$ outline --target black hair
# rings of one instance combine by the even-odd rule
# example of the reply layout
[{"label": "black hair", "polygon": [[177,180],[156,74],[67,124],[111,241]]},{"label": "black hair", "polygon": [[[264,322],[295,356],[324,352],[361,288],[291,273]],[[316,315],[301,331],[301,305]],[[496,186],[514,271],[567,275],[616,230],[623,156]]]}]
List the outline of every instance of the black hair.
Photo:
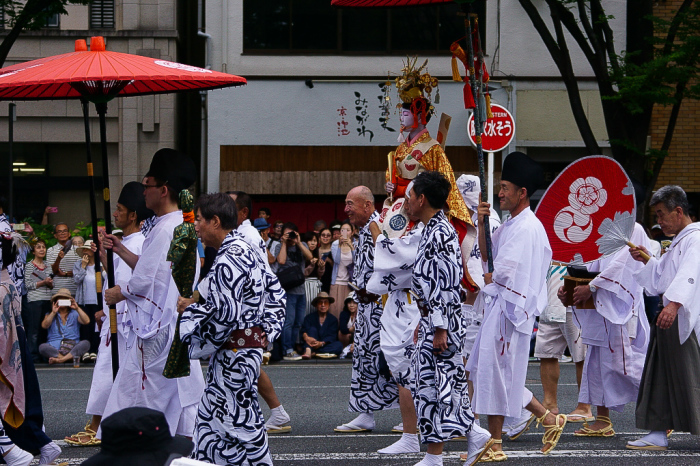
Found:
[{"label": "black hair", "polygon": [[[68,223],[63,222],[59,222],[54,225],[53,233],[56,234],[57,227],[60,225],[64,225],[70,230],[67,224]],[[70,234],[70,231],[69,232]]]},{"label": "black hair", "polygon": [[[347,297],[344,301],[343,311],[347,311],[350,312],[348,308],[348,304],[350,301],[354,301],[354,298]],[[359,311],[359,308],[358,309]]]},{"label": "black hair", "polygon": [[262,207],[258,209],[258,212],[264,212],[269,216],[267,217],[271,216],[271,212],[269,208],[263,207]]},{"label": "black hair", "polygon": [[314,223],[313,227],[314,231],[318,230],[319,231],[327,226],[327,223],[323,220],[318,220]]},{"label": "black hair", "polygon": [[203,194],[197,201],[195,208],[195,212],[199,211],[200,216],[209,221],[216,215],[219,219],[224,230],[232,230],[236,228],[238,224],[238,212],[236,204],[230,196],[224,193],[211,193],[209,194]]},{"label": "black hair", "polygon": [[252,200],[250,196],[246,193],[242,191],[227,191],[226,194],[231,195],[237,196],[235,200],[238,211],[240,211],[247,207],[248,210],[248,214],[246,218],[249,219],[251,218],[252,206]]},{"label": "black hair", "polygon": [[283,224],[282,228],[282,232],[286,231],[285,230],[285,229],[289,229],[294,231],[298,233],[298,229],[296,225],[292,222],[287,222]]},{"label": "black hair", "polygon": [[17,247],[15,246],[12,238],[7,238],[3,236],[0,236],[0,241],[2,252],[1,256],[2,258],[2,267],[6,268],[15,262],[18,252]]},{"label": "black hair", "polygon": [[427,171],[421,173],[414,179],[413,190],[417,196],[424,195],[432,208],[437,209],[442,209],[446,202],[451,190],[451,184],[442,173],[435,171]]}]

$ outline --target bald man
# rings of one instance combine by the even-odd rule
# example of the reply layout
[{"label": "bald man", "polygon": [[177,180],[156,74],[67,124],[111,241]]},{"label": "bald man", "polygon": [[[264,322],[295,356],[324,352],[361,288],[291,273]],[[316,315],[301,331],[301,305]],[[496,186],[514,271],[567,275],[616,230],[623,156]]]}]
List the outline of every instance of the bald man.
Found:
[{"label": "bald man", "polygon": [[379,215],[375,210],[374,197],[370,189],[364,186],[354,187],[348,194],[345,203],[345,211],[351,223],[359,229],[359,238],[353,253],[354,270],[350,286],[355,289],[358,308],[355,326],[355,348],[353,352],[353,363],[349,411],[360,413],[355,419],[336,428],[337,432],[349,433],[371,431],[375,428],[374,412],[398,407],[398,391],[396,383],[391,377],[385,362],[380,370],[380,319],[382,312],[381,297],[366,291],[366,285],[374,270],[374,242],[369,227],[370,223],[378,220]]}]

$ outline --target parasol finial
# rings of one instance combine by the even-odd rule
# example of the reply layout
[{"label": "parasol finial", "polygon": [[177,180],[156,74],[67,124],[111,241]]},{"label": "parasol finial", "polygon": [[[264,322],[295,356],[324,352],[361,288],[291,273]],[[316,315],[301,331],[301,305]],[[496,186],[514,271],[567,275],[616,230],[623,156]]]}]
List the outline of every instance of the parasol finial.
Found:
[{"label": "parasol finial", "polygon": [[87,44],[86,40],[82,39],[79,39],[75,41],[75,52],[83,52],[88,51]]},{"label": "parasol finial", "polygon": [[94,52],[97,51],[106,51],[104,38],[101,36],[96,36],[91,38],[90,43],[90,50]]}]

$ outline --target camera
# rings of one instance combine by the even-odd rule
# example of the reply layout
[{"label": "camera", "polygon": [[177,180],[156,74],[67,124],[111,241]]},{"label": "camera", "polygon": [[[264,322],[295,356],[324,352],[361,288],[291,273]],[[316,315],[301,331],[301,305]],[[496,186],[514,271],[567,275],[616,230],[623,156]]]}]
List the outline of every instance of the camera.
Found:
[{"label": "camera", "polygon": [[57,300],[59,308],[60,307],[70,307],[71,305],[71,301],[67,299],[59,299]]},{"label": "camera", "polygon": [[294,231],[290,231],[288,234],[288,238],[291,239],[296,239],[297,237],[297,233]]}]

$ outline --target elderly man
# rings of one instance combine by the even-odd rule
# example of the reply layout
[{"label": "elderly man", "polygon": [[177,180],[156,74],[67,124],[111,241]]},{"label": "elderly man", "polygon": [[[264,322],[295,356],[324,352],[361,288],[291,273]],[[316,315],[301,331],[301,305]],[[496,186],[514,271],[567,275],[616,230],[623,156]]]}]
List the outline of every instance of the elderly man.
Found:
[{"label": "elderly man", "polygon": [[80,259],[72,246],[70,230],[66,223],[60,222],[54,226],[54,236],[58,243],[48,249],[46,255],[45,262],[52,267],[52,272],[54,275],[54,295],[59,289],[66,288],[75,296],[77,286],[73,279],[73,268],[75,263]]},{"label": "elderly man", "polygon": [[375,428],[374,412],[397,407],[398,395],[397,386],[388,373],[388,367],[380,367],[380,359],[379,324],[382,312],[380,296],[368,292],[366,287],[374,268],[374,242],[369,226],[371,222],[376,222],[379,216],[375,209],[374,197],[370,189],[364,186],[358,186],[349,191],[345,203],[345,211],[351,223],[360,229],[358,243],[353,254],[354,269],[351,283],[356,290],[358,305],[355,338],[349,407],[349,412],[362,413],[353,420],[335,428],[335,431],[344,433],[370,431]]},{"label": "elderly man", "polygon": [[[543,226],[530,209],[530,198],[542,179],[542,168],[525,154],[515,152],[508,155],[503,167],[499,195],[501,209],[509,211],[512,216],[493,234],[493,273],[485,273],[484,301],[485,305],[484,320],[476,339],[467,367],[474,384],[474,410],[481,415],[488,415],[488,428],[495,442],[484,458],[488,461],[502,461],[507,458],[501,447],[502,428],[505,416],[520,417],[523,407],[535,414],[546,429],[541,452],[546,454],[556,446],[566,422],[566,415],[555,415],[546,410],[525,386],[530,342],[535,320],[547,304],[546,275],[553,254]],[[479,224],[483,224],[483,218],[490,214],[490,206],[486,201],[479,204]],[[484,229],[479,230],[479,243],[485,267],[486,245]]]},{"label": "elderly man", "polygon": [[652,328],[636,409],[636,424],[638,428],[652,430],[649,434],[636,441],[628,442],[627,448],[641,450],[667,450],[666,431],[671,429],[700,435],[700,373],[697,369],[700,365],[700,348],[698,342],[700,326],[700,226],[689,218],[689,206],[686,194],[679,186],[664,186],[652,196],[650,204],[665,235],[673,236],[673,240],[661,259],[652,258],[648,260],[641,256],[642,247],[630,249],[633,258],[647,264],[635,274],[636,281],[650,294],[663,294],[663,309],[658,315]]},{"label": "elderly man", "polygon": [[[411,389],[418,418],[422,442],[427,444],[427,454],[416,466],[443,465],[442,454],[444,442],[456,437],[466,436],[471,430],[474,419],[467,390],[467,380],[461,355],[465,329],[465,324],[461,305],[459,284],[463,274],[463,264],[458,236],[442,209],[450,195],[451,184],[441,173],[432,171],[419,174],[415,179],[407,201],[407,210],[410,217],[418,218],[424,225],[412,270],[411,291],[416,297],[421,316],[415,351],[412,358],[413,381]],[[481,446],[482,455],[486,445]]]},{"label": "elderly man", "polygon": [[237,222],[236,203],[226,194],[211,194],[200,197],[196,207],[196,227],[203,242],[219,250],[214,265],[209,273],[197,286],[203,301],[191,305],[183,312],[180,327],[183,343],[189,346],[190,358],[210,357],[207,385],[201,400],[195,430],[195,459],[218,464],[272,465],[264,422],[257,398],[257,382],[262,361],[262,353],[268,342],[281,334],[285,311],[285,293],[260,252],[253,249],[235,229]]}]

